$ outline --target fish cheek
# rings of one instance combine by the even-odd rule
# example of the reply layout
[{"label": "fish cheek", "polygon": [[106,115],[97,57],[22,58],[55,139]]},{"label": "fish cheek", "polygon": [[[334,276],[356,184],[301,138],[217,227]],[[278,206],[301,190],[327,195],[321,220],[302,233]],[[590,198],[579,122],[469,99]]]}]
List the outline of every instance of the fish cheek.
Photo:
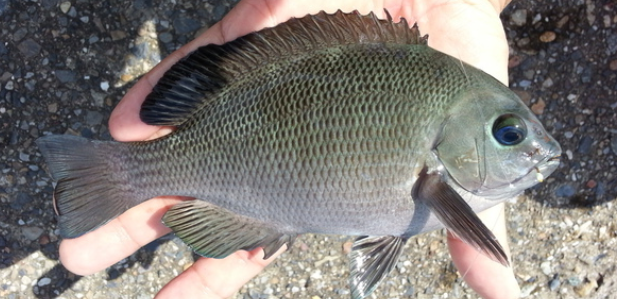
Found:
[{"label": "fish cheek", "polygon": [[450,119],[442,128],[442,137],[438,144],[434,147],[434,151],[447,172],[454,181],[465,190],[472,192],[481,188],[485,179],[485,162],[483,156],[485,139],[482,133],[482,128],[474,128],[474,126],[463,125],[457,124]]}]

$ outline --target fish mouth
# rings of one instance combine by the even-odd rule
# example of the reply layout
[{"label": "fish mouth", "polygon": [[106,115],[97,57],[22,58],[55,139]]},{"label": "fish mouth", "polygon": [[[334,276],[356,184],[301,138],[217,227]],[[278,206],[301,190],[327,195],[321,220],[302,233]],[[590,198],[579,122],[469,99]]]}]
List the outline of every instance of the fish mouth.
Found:
[{"label": "fish mouth", "polygon": [[531,180],[535,181],[531,185],[525,188],[525,189],[529,188],[537,183],[542,183],[545,179],[547,177],[555,171],[560,164],[561,160],[561,153],[555,154],[552,149],[543,159],[537,162],[534,166],[530,168],[528,172],[522,175],[509,184],[514,185],[520,182]]},{"label": "fish mouth", "polygon": [[504,198],[508,196],[512,197],[535,185],[544,181],[546,177],[547,177],[555,171],[559,165],[562,157],[560,151],[551,149],[544,158],[540,160],[525,173],[510,182],[506,182],[497,186],[489,188],[482,188],[471,193],[473,193],[486,198]]},{"label": "fish mouth", "polygon": [[533,171],[535,171],[536,179],[538,182],[542,183],[546,177],[552,173],[560,163],[561,159],[561,154],[559,154],[542,160],[532,167],[527,173],[517,179],[512,183],[515,183],[525,178],[530,176]]}]

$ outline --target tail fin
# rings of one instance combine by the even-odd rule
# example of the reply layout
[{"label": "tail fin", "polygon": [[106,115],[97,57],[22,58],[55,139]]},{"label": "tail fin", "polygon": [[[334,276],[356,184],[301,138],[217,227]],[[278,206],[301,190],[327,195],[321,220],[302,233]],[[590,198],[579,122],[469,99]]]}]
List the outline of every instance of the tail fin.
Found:
[{"label": "tail fin", "polygon": [[123,181],[117,177],[124,177],[117,172],[121,161],[115,161],[121,143],[95,141],[75,136],[65,135],[53,135],[39,138],[36,142],[47,163],[51,176],[58,182],[54,192],[54,202],[58,220],[60,235],[65,238],[75,238],[99,227],[116,217],[136,204],[130,201],[131,197],[123,186]]}]

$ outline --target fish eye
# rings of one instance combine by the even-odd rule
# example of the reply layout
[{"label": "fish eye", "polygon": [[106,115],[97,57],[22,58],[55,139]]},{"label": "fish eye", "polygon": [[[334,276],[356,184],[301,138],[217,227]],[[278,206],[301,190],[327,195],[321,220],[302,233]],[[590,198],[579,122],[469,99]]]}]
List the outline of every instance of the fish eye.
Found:
[{"label": "fish eye", "polygon": [[526,126],[524,122],[519,116],[511,114],[504,114],[496,119],[493,125],[492,132],[494,137],[499,143],[503,145],[510,146],[515,145],[520,143],[526,138],[527,134],[527,130]]}]

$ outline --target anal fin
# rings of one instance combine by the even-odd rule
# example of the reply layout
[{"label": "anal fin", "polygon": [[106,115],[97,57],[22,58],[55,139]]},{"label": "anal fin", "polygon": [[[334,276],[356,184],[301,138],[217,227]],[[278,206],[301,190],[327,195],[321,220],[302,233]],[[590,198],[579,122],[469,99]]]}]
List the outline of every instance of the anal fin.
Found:
[{"label": "anal fin", "polygon": [[479,218],[463,198],[450,186],[444,181],[442,175],[438,173],[427,174],[427,168],[425,167],[420,174],[413,188],[412,195],[415,200],[425,205],[433,212],[446,228],[455,234],[464,242],[471,245],[493,260],[500,263],[505,266],[509,266],[508,257],[496,238],[493,234]]},{"label": "anal fin", "polygon": [[402,237],[390,236],[372,237],[364,236],[359,238],[354,242],[350,256],[350,282],[352,297],[354,299],[360,299],[370,295],[387,274],[391,272],[398,260],[407,239]]},{"label": "anal fin", "polygon": [[238,250],[252,250],[261,246],[264,251],[264,259],[269,258],[284,245],[291,246],[297,235],[293,233],[283,232],[264,222],[248,217],[236,214],[228,210],[201,200],[190,200],[173,206],[163,217],[163,223],[172,229],[177,236],[194,250],[199,255],[212,258],[224,258]]}]

